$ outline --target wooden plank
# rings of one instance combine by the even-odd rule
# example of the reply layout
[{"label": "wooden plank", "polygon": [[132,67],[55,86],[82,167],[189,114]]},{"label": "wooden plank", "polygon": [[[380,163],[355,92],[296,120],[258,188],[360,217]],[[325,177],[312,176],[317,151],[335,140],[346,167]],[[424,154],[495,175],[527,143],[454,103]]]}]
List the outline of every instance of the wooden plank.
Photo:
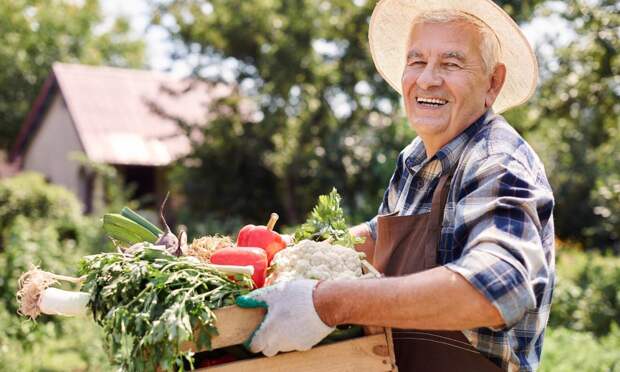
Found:
[{"label": "wooden plank", "polygon": [[[216,317],[216,321],[215,325],[218,331],[218,336],[212,338],[212,348],[215,349],[244,343],[250,337],[254,331],[261,323],[266,312],[266,309],[260,308],[247,309],[232,305],[214,311]],[[182,350],[190,350],[197,351],[194,344],[188,342],[182,345]]]},{"label": "wooden plank", "polygon": [[311,372],[395,372],[395,368],[391,360],[386,334],[378,334],[316,347],[307,351],[286,353],[280,354],[270,358],[264,357],[195,370],[207,372]]},{"label": "wooden plank", "polygon": [[394,366],[393,372],[398,372],[398,367],[396,366],[395,349],[394,351],[393,335],[391,329],[392,328],[385,328],[385,334],[387,338],[387,345],[389,353],[390,359],[393,363],[393,368]]},{"label": "wooden plank", "polygon": [[247,309],[236,306],[229,306],[215,311],[216,319],[216,326],[218,330],[218,335],[212,339],[212,344],[214,349],[220,348],[228,346],[242,344],[247,340],[261,323],[266,312],[266,308],[259,308]]}]

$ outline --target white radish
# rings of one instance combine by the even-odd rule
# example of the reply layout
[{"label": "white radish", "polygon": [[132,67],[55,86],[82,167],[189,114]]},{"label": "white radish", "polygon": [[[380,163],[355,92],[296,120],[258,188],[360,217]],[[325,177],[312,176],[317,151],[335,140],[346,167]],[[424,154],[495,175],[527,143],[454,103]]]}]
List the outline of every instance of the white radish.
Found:
[{"label": "white radish", "polygon": [[69,291],[49,287],[43,291],[40,297],[39,304],[39,308],[42,313],[50,315],[80,316],[86,314],[88,309],[87,305],[90,298],[90,293]]},{"label": "white radish", "polygon": [[17,298],[20,304],[19,312],[34,319],[42,313],[52,315],[78,315],[85,314],[87,309],[87,304],[90,297],[90,293],[67,291],[49,287],[53,285],[58,284],[58,280],[67,281],[75,283],[81,282],[84,278],[77,278],[59,275],[43,271],[33,266],[31,270],[21,276],[19,280],[19,290],[17,294]]}]

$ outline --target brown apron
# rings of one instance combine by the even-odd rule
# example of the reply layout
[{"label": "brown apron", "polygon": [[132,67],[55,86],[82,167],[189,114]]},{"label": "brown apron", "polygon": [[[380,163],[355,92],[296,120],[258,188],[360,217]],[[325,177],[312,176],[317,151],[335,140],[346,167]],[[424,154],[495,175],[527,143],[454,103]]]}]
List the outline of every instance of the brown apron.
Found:
[{"label": "brown apron", "polygon": [[[397,216],[396,213],[378,217],[377,229],[378,233],[372,265],[387,276],[397,276],[411,274],[437,267],[437,253],[445,205],[447,199],[452,171],[441,177],[432,198],[431,212],[419,215],[407,216]],[[460,331],[425,331],[398,329],[392,329],[396,361],[399,372],[451,372],[456,371],[497,372],[502,370],[477,351]]]}]

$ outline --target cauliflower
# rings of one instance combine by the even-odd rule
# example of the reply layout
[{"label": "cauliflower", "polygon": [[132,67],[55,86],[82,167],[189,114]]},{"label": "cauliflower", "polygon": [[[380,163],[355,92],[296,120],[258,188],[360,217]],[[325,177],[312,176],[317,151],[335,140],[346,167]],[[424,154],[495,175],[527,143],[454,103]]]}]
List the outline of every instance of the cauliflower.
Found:
[{"label": "cauliflower", "polygon": [[272,263],[272,272],[267,281],[269,285],[281,282],[304,278],[309,279],[323,280],[328,279],[354,279],[362,276],[362,260],[364,255],[357,252],[353,249],[337,245],[332,245],[327,242],[318,242],[307,240],[303,240],[297,244],[281,251],[276,254]]}]

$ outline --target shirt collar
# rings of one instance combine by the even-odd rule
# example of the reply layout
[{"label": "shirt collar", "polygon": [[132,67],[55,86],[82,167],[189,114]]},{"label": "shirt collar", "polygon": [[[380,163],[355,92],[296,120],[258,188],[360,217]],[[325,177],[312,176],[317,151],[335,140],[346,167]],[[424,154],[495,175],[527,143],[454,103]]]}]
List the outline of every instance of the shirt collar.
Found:
[{"label": "shirt collar", "polygon": [[414,140],[412,152],[405,161],[406,167],[413,177],[430,163],[434,163],[434,160],[439,160],[441,167],[433,167],[435,175],[441,175],[450,170],[456,165],[467,142],[483,127],[490,122],[494,115],[490,108],[480,117],[460,134],[445,145],[431,158],[427,158],[424,145],[419,137]]}]

